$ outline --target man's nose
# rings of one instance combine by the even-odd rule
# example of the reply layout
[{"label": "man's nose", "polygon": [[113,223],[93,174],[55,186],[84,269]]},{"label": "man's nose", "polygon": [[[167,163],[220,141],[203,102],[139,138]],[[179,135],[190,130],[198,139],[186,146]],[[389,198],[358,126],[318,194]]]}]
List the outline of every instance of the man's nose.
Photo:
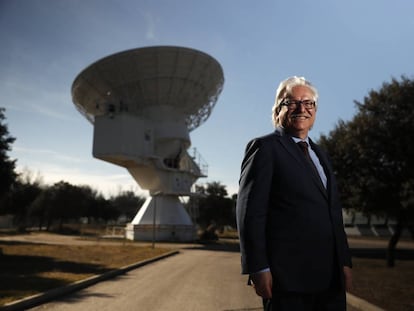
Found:
[{"label": "man's nose", "polygon": [[296,109],[294,110],[302,112],[306,111],[306,109],[303,103],[304,102],[297,102],[296,105]]}]

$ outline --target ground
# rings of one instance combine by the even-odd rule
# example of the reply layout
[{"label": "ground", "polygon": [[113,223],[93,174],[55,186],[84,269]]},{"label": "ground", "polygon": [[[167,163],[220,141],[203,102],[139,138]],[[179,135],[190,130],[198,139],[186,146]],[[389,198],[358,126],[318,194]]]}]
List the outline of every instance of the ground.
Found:
[{"label": "ground", "polygon": [[[174,248],[184,247],[189,245],[171,244],[164,244],[158,243],[154,249],[150,243],[138,243],[122,240],[112,241],[93,238],[66,236],[41,233],[26,235],[10,235],[0,234],[0,248],[3,253],[0,258],[2,268],[0,272],[0,306],[4,303],[72,282],[93,275],[98,274],[167,252]],[[396,266],[392,268],[386,267],[385,255],[386,239],[349,238],[349,242],[353,252],[353,263],[354,287],[352,294],[387,310],[394,311],[414,311],[414,242],[409,240],[401,241],[398,246]],[[42,240],[44,244],[34,244],[33,242]],[[215,243],[227,244],[223,240]]]}]

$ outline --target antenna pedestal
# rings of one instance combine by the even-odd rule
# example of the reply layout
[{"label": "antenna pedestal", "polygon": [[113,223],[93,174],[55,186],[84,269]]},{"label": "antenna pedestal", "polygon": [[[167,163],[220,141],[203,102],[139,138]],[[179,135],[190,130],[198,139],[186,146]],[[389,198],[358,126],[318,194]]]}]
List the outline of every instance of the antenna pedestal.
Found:
[{"label": "antenna pedestal", "polygon": [[196,235],[196,231],[190,217],[179,199],[177,195],[168,195],[158,194],[147,199],[131,223],[127,224],[126,229],[126,238],[130,240],[151,241],[176,241],[185,242],[194,241]]}]

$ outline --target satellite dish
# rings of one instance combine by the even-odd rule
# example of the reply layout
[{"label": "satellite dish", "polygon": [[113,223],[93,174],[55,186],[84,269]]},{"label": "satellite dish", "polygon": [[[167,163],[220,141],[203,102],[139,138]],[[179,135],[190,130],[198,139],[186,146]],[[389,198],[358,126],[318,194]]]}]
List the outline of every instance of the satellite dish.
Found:
[{"label": "satellite dish", "polygon": [[195,229],[190,217],[179,200],[179,196],[188,196],[192,194],[191,188],[197,179],[206,175],[205,167],[198,162],[199,157],[195,154],[191,155],[187,151],[191,144],[189,132],[201,125],[209,117],[222,90],[224,81],[222,68],[214,58],[202,52],[189,48],[166,46],[133,49],[111,55],[95,62],[81,72],[74,81],[72,87],[72,99],[78,110],[94,125],[93,156],[97,158],[126,168],[143,190],[149,190],[150,195],[133,220],[126,228],[126,238],[133,240],[151,240],[155,231],[157,240],[173,240],[188,241],[194,239]]}]

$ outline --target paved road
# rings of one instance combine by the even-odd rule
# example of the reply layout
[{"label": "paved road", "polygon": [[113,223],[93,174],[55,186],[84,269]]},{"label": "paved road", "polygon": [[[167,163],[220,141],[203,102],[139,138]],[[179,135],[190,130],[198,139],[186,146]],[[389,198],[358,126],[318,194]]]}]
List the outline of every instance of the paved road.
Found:
[{"label": "paved road", "polygon": [[81,310],[96,311],[113,310],[145,310],[182,311],[189,310],[193,311],[242,310],[261,310],[261,302],[252,289],[246,285],[246,278],[240,275],[239,254],[235,252],[194,249],[184,249],[179,254],[132,271],[125,275],[98,284],[53,302],[42,305],[31,310]]}]

